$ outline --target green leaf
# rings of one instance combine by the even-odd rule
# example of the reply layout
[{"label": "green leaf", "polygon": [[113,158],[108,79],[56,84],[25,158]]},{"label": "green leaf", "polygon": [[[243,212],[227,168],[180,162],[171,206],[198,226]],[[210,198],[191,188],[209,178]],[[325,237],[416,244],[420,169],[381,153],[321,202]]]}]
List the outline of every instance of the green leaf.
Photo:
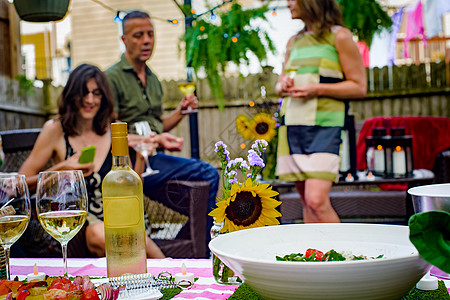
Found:
[{"label": "green leaf", "polygon": [[[212,23],[211,20],[200,18],[194,19],[192,27],[187,29],[181,41],[185,42],[186,52],[186,61],[193,69],[197,76],[199,70],[204,70],[213,96],[215,97],[218,103],[219,109],[223,109],[225,100],[222,88],[221,78],[228,64],[232,62],[238,65],[244,64],[248,65],[250,61],[248,54],[250,52],[255,54],[261,65],[261,61],[267,58],[267,53],[275,53],[275,47],[267,32],[261,29],[255,29],[251,24],[252,20],[258,19],[267,22],[267,20],[264,14],[268,11],[268,4],[258,8],[245,10],[238,3],[234,2],[228,11],[214,11],[220,21]],[[232,39],[237,37],[237,42]]]},{"label": "green leaf", "polygon": [[410,218],[408,223],[410,231],[410,240],[416,248],[423,259],[429,263],[448,273],[450,272],[450,213],[443,211],[429,211],[416,214]]}]

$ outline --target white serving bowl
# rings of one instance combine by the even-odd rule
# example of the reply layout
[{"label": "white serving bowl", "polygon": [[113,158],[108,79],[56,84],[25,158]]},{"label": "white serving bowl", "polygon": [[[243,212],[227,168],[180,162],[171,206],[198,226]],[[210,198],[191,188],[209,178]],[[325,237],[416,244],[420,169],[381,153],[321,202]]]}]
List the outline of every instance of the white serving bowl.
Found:
[{"label": "white serving bowl", "polygon": [[[272,226],[243,230],[222,235],[212,240],[209,244],[211,251],[242,278],[251,287],[265,299],[365,299],[399,299],[411,289],[431,267],[419,256],[417,251],[409,240],[409,226],[366,224],[344,224],[301,224]],[[334,249],[339,252],[348,251],[355,255],[362,255],[373,257],[383,254],[385,258],[360,261],[316,262],[294,262],[276,261],[275,257],[293,253],[305,253],[307,248],[315,248],[324,252]]]}]

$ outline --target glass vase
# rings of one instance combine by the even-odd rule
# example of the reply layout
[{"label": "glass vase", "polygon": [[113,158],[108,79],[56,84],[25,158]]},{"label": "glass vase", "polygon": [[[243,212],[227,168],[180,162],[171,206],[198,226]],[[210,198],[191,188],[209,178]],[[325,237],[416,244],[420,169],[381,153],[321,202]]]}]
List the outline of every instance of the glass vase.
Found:
[{"label": "glass vase", "polygon": [[[213,276],[217,283],[221,284],[234,285],[238,285],[242,283],[242,280],[227,266],[216,256],[212,253],[212,258]],[[214,223],[210,231],[211,235],[211,240],[224,233],[219,232],[223,226],[223,222],[219,223],[214,219]]]}]

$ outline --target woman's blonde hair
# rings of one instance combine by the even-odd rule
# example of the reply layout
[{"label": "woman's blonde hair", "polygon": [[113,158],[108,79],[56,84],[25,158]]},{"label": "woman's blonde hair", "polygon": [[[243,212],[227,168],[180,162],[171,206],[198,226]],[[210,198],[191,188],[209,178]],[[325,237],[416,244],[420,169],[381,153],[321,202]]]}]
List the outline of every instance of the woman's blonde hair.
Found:
[{"label": "woman's blonde hair", "polygon": [[301,11],[303,16],[308,19],[308,23],[311,24],[312,28],[308,28],[308,30],[312,30],[315,34],[321,37],[326,33],[331,31],[331,27],[337,25],[344,26],[342,18],[342,13],[339,4],[334,0],[297,0],[297,3]]}]

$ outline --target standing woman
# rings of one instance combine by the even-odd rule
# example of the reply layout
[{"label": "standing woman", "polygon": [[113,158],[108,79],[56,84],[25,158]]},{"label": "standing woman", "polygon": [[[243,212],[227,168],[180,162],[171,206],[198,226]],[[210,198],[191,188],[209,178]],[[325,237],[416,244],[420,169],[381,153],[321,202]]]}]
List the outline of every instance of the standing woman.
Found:
[{"label": "standing woman", "polygon": [[279,137],[277,171],[280,179],[295,182],[303,203],[303,216],[305,223],[322,222],[340,222],[339,217],[331,205],[329,195],[333,183],[338,180],[341,133],[348,110],[348,105],[345,100],[364,98],[367,86],[365,69],[359,51],[351,33],[347,28],[343,27],[342,16],[339,6],[335,0],[288,0],[288,5],[293,19],[301,19],[306,26],[288,41],[283,69],[276,87],[278,95],[287,97],[283,102],[281,110],[282,123],[279,129]]}]

